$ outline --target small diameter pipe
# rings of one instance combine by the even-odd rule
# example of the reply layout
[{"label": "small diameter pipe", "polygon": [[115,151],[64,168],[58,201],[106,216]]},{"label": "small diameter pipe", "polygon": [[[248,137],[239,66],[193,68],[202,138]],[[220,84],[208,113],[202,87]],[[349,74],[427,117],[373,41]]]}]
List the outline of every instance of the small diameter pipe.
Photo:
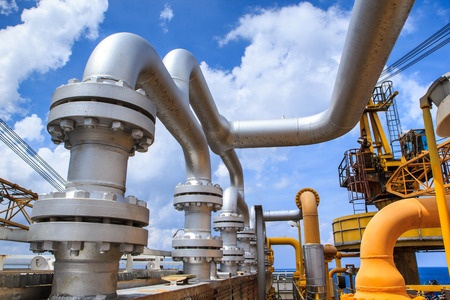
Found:
[{"label": "small diameter pipe", "polygon": [[[405,232],[412,229],[423,228],[432,228],[440,226],[438,215],[438,208],[436,204],[435,198],[411,198],[392,203],[381,210],[375,215],[366,227],[361,243],[360,254],[361,262],[359,271],[356,278],[356,290],[355,299],[380,299],[409,300],[410,298],[406,292],[406,287],[405,282],[402,276],[395,266],[393,256],[393,249],[398,238]],[[450,202],[450,196],[447,196],[446,201]]]},{"label": "small diameter pipe", "polygon": [[[430,160],[436,196],[436,201],[438,208],[442,234],[444,245],[447,264],[449,275],[450,273],[450,223],[449,212],[446,200],[445,199],[445,191],[440,161],[437,149],[436,139],[434,133],[434,128],[430,111],[430,105],[424,105],[421,105],[423,116]],[[421,101],[422,104],[425,101]]]},{"label": "small diameter pipe", "polygon": [[299,284],[300,286],[300,279],[302,271],[301,270],[301,246],[298,240],[288,237],[271,237],[267,239],[268,241],[268,247],[270,247],[273,245],[290,245],[294,247],[295,253],[295,262],[296,270],[293,275],[293,277],[296,281],[298,286]]}]

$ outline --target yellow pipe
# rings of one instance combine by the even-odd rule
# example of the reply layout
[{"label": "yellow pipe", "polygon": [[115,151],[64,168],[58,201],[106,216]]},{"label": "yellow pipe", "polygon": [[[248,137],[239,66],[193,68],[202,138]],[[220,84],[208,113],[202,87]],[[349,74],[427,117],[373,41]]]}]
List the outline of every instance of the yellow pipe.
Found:
[{"label": "yellow pipe", "polygon": [[[412,198],[392,203],[381,210],[375,215],[369,223],[366,228],[361,242],[360,255],[361,262],[359,271],[356,278],[356,290],[355,299],[377,299],[410,300],[410,298],[406,292],[406,287],[405,282],[402,276],[395,266],[393,258],[393,249],[398,238],[405,232],[412,229],[423,228],[432,228],[440,226],[438,215],[438,208],[436,204],[435,198]],[[450,201],[450,196],[445,200]]]},{"label": "yellow pipe", "polygon": [[437,150],[437,146],[434,132],[434,128],[430,111],[430,104],[426,104],[421,101],[421,107],[422,109],[426,135],[429,151],[430,163],[432,171],[437,204],[443,239],[448,270],[450,276],[450,223],[449,212],[445,197],[445,191],[440,161]]},{"label": "yellow pipe", "polygon": [[300,278],[302,273],[303,273],[301,269],[301,247],[299,241],[293,238],[289,237],[271,237],[267,239],[268,245],[269,248],[273,245],[289,245],[293,246],[295,250],[296,270],[293,275],[293,277],[297,282],[297,284],[300,284]]},{"label": "yellow pipe", "polygon": [[297,193],[296,198],[296,203],[298,208],[302,210],[304,233],[304,243],[307,244],[309,243],[314,244],[320,244],[320,236],[318,216],[318,211],[317,207],[320,201],[318,193],[314,190],[309,188],[304,188]]}]

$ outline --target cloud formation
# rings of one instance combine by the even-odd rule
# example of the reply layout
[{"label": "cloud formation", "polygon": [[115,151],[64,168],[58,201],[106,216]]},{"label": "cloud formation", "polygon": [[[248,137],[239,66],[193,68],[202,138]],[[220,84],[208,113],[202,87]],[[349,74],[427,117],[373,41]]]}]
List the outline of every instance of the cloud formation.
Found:
[{"label": "cloud formation", "polygon": [[[70,58],[73,43],[81,38],[95,39],[98,35],[98,26],[103,21],[104,13],[108,7],[107,0],[76,0],[58,1],[42,0],[33,8],[23,10],[21,17],[22,24],[5,28],[0,30],[0,67],[1,71],[0,76],[0,118],[7,120],[10,114],[18,113],[22,107],[16,105],[26,101],[19,94],[20,83],[29,77],[33,72],[44,73],[64,66]],[[8,2],[2,1],[0,5],[2,11],[14,8],[15,1]]]},{"label": "cloud formation", "polygon": [[160,21],[160,25],[163,30],[163,32],[167,33],[168,31],[168,24],[172,19],[174,16],[174,14],[172,9],[169,4],[165,4],[164,8],[160,13],[159,17]]}]

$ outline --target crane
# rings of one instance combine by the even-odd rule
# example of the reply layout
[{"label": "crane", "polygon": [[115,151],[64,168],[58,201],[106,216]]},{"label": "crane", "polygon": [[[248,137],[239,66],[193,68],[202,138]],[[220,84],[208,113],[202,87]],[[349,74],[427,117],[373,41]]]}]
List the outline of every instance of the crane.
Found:
[{"label": "crane", "polygon": [[[33,202],[38,199],[38,195],[32,191],[4,179],[0,178],[0,205],[4,205],[5,208],[0,207],[0,227],[4,227],[28,230],[28,225],[32,223],[31,219],[28,212],[33,206]],[[64,191],[66,181],[42,158],[5,122],[0,119],[0,138],[6,145],[29,165],[58,191]]]}]

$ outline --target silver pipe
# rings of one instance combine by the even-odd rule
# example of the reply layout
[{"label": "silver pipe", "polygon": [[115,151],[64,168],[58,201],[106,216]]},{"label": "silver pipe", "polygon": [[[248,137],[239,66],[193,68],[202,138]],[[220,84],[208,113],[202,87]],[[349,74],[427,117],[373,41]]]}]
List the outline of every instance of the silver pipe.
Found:
[{"label": "silver pipe", "polygon": [[[173,242],[173,258],[184,260],[184,267],[185,273],[195,273],[198,280],[210,280],[211,261],[218,259],[222,256],[221,241],[212,239],[210,222],[212,210],[217,211],[222,205],[222,191],[220,187],[211,185],[211,169],[208,145],[203,131],[190,108],[188,95],[183,89],[183,85],[173,80],[168,71],[173,67],[169,59],[160,60],[159,56],[150,44],[141,37],[128,33],[121,33],[110,36],[98,45],[89,58],[83,77],[83,82],[101,76],[103,80],[120,81],[125,85],[137,89],[141,88],[155,104],[157,112],[157,116],[182,147],[186,165],[186,184],[175,187],[174,202],[175,209],[185,211],[185,225],[184,236],[176,237]],[[193,202],[199,203],[195,206],[189,204]]]},{"label": "silver pipe", "polygon": [[83,82],[91,78],[101,76],[107,79],[120,80],[131,87],[144,89],[148,96],[155,102],[157,110],[157,116],[182,147],[186,162],[186,173],[187,180],[203,180],[209,182],[211,178],[211,171],[208,147],[203,131],[191,112],[188,102],[175,84],[153,47],[144,39],[136,35],[128,33],[119,33],[110,36],[99,44],[90,56],[83,75]]},{"label": "silver pipe", "polygon": [[319,244],[307,244],[303,247],[305,263],[304,261],[306,280],[306,299],[318,299],[323,300],[327,299],[326,290],[326,276],[323,245]]},{"label": "silver pipe", "polygon": [[292,220],[296,221],[302,219],[302,211],[298,209],[296,210],[291,210],[271,211],[264,211],[263,214],[264,220],[265,222],[272,221],[288,221]]},{"label": "silver pipe", "polygon": [[222,155],[231,149],[243,148],[307,145],[327,141],[338,137],[348,132],[357,124],[383,68],[414,2],[413,0],[397,0],[363,1],[359,0],[355,3],[331,100],[330,107],[325,111],[308,117],[274,120],[252,121],[229,121],[220,115],[208,91],[202,84],[203,78],[196,78],[196,82],[190,90],[191,96],[191,103],[203,127],[211,149],[217,154]]},{"label": "silver pipe", "polygon": [[[213,98],[209,90],[208,86],[197,61],[191,53],[182,49],[175,49],[167,54],[164,59],[164,62],[175,83],[176,83],[184,97],[189,97],[189,101],[200,122],[206,133],[208,129],[215,132],[220,124],[215,124],[214,118],[210,118],[218,114]],[[229,171],[231,186],[240,189],[240,197],[237,198],[238,202],[237,211],[244,216],[244,222],[245,226],[249,226],[249,222],[248,207],[244,199],[244,183],[242,167],[234,149],[230,149],[219,154],[222,160]]]}]

